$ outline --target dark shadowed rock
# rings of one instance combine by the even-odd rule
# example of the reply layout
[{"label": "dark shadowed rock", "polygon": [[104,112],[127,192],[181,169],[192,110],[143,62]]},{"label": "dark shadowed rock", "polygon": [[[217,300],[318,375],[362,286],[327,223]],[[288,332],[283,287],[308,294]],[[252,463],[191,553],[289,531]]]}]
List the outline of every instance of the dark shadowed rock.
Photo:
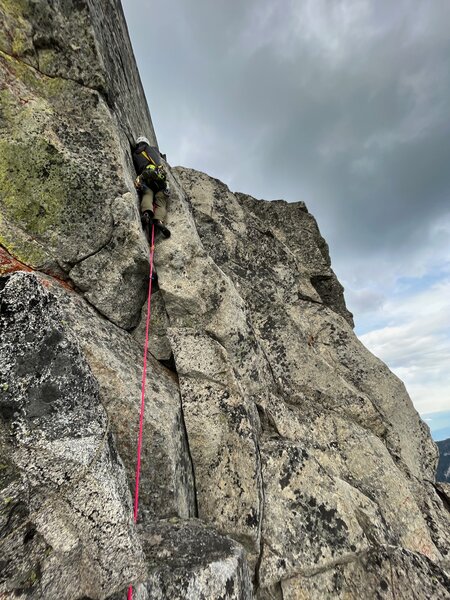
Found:
[{"label": "dark shadowed rock", "polygon": [[439,441],[438,440],[437,444],[439,451],[439,460],[436,473],[436,481],[441,482],[450,482],[450,439]]}]

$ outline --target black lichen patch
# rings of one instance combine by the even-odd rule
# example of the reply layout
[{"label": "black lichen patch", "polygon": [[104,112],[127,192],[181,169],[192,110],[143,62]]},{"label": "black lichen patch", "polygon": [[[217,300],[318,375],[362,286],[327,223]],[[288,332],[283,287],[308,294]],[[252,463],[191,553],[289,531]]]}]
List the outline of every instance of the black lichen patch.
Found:
[{"label": "black lichen patch", "polygon": [[219,404],[223,412],[227,417],[228,422],[230,426],[235,431],[242,437],[247,437],[249,433],[249,417],[248,412],[243,404],[229,403],[230,396],[230,392],[226,389],[219,399]]},{"label": "black lichen patch", "polygon": [[339,592],[342,590],[343,586],[343,575],[339,566],[334,573],[333,576],[332,580],[333,586],[333,591],[335,592]]},{"label": "black lichen patch", "polygon": [[58,387],[56,383],[50,382],[46,382],[29,388],[28,399],[27,414],[30,418],[46,416],[57,410],[55,403],[62,398],[62,390]]},{"label": "black lichen patch", "polygon": [[385,579],[381,579],[380,583],[380,587],[383,591],[387,591],[389,586],[386,580]]},{"label": "black lichen patch", "polygon": [[10,396],[11,395],[6,396],[5,390],[0,387],[0,417],[6,422],[13,420],[15,413],[17,409],[17,404],[15,401],[14,397]]},{"label": "black lichen patch", "polygon": [[282,489],[286,488],[289,484],[291,480],[293,475],[297,474],[302,468],[306,459],[308,458],[308,454],[305,449],[295,446],[289,448],[287,460],[283,465],[280,475],[279,483]]},{"label": "black lichen patch", "polygon": [[289,503],[291,510],[298,515],[301,520],[304,529],[310,539],[320,541],[318,548],[318,554],[320,551],[320,546],[326,545],[330,548],[336,550],[344,548],[348,545],[348,527],[346,523],[339,515],[338,511],[333,507],[327,507],[323,502],[312,496],[305,496],[299,489],[295,490],[296,496],[296,500]]},{"label": "black lichen patch", "polygon": [[226,582],[226,593],[231,596],[233,594],[235,585],[234,583],[234,579],[233,578],[229,578]]},{"label": "black lichen patch", "polygon": [[26,532],[24,535],[23,540],[24,545],[28,544],[31,540],[32,541],[36,534],[36,530],[34,527],[30,527]]},{"label": "black lichen patch", "polygon": [[257,527],[258,523],[258,516],[255,509],[253,508],[252,507],[250,513],[247,514],[245,521],[248,527]]}]

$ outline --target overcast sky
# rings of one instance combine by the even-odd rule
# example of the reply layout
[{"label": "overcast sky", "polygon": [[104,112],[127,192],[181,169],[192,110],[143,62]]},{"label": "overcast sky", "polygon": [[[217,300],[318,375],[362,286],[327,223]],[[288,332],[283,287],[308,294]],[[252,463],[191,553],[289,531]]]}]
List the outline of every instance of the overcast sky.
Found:
[{"label": "overcast sky", "polygon": [[304,200],[329,244],[333,267],[346,290],[346,302],[355,315],[356,331],[365,344],[403,379],[415,404],[438,440],[450,435],[450,0],[227,0],[122,0],[135,52],[161,150],[167,153],[169,162],[199,169],[224,181],[233,191],[242,191],[263,199]]}]

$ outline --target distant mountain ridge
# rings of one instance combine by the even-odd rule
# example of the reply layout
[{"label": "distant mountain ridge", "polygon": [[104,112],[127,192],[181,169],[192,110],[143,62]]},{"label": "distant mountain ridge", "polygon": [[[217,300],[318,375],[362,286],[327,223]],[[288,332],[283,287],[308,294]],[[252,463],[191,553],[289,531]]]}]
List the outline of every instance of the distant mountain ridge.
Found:
[{"label": "distant mountain ridge", "polygon": [[439,449],[439,460],[437,468],[436,477],[436,481],[441,482],[446,482],[450,483],[450,437],[448,439],[436,442]]}]

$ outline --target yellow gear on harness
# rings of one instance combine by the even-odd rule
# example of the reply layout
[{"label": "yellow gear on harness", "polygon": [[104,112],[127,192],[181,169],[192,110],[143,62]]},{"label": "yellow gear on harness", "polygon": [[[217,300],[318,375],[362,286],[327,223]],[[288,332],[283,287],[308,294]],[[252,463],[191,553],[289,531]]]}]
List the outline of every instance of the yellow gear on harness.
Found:
[{"label": "yellow gear on harness", "polygon": [[148,153],[144,150],[140,153],[140,154],[144,156],[149,162],[150,164],[145,167],[145,169],[149,169],[156,172],[157,177],[162,180],[166,180],[166,175],[165,170],[163,165],[157,165],[155,162]]},{"label": "yellow gear on harness", "polygon": [[148,154],[144,149],[140,154],[142,155],[151,163],[156,167],[157,166],[154,160]]}]

